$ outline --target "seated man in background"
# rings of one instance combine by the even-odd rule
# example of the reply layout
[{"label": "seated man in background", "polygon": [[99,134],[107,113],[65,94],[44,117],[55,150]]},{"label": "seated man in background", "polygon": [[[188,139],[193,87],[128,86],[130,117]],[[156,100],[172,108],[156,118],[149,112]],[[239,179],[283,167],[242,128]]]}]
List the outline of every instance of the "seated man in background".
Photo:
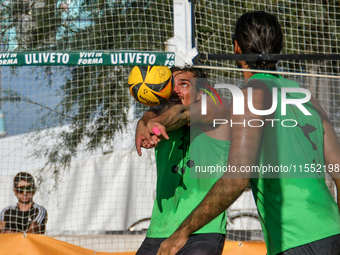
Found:
[{"label": "seated man in background", "polygon": [[45,227],[47,220],[47,212],[44,207],[40,206],[33,202],[33,197],[36,191],[36,189],[33,177],[31,174],[24,172],[19,172],[14,179],[14,187],[13,191],[18,200],[18,204],[9,206],[2,210],[0,214],[0,233],[14,233],[21,232],[43,234],[45,233]]}]

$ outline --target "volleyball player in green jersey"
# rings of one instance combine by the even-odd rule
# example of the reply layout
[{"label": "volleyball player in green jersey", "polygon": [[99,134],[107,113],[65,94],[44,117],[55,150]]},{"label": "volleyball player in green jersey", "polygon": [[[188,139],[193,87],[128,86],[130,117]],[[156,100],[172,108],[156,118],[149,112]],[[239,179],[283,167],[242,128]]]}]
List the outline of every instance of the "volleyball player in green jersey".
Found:
[{"label": "volleyball player in green jersey", "polygon": [[[271,176],[264,174],[254,178],[248,174],[241,175],[236,178],[222,178],[218,180],[202,202],[181,225],[170,238],[163,242],[157,255],[164,255],[175,254],[185,243],[189,234],[200,228],[232,204],[248,185],[250,180],[262,227],[267,248],[268,255],[310,255],[336,255],[340,254],[340,233],[339,196],[337,205],[326,186],[322,172],[299,173],[299,169],[286,174],[283,170]],[[326,114],[318,102],[313,98],[303,105],[312,115],[307,117],[295,106],[287,104],[287,114],[281,117],[281,89],[285,87],[294,88],[300,87],[297,83],[276,75],[266,74],[255,74],[249,71],[243,71],[247,84],[242,90],[245,103],[245,115],[237,115],[231,114],[231,120],[235,123],[241,123],[256,119],[266,124],[257,127],[246,125],[233,125],[231,129],[231,141],[228,164],[240,172],[242,167],[258,165],[275,167],[295,165],[311,168],[313,164],[321,166],[335,166],[340,164],[340,146],[334,130]],[[234,39],[235,54],[262,53],[260,54],[281,53],[283,36],[277,17],[263,12],[251,12],[241,16],[236,25]],[[278,107],[276,111],[268,116],[260,116],[251,112],[248,107],[248,88],[252,88],[252,98],[253,108],[260,110],[270,109],[272,105],[272,91],[276,86],[278,93]],[[276,70],[276,61],[239,61],[237,66],[247,69]],[[334,173],[330,172],[335,182],[339,195],[340,180]],[[301,93],[288,93],[287,98],[301,97]],[[286,128],[281,124],[284,119],[285,126],[295,126]],[[265,121],[269,119],[278,121]]]},{"label": "volleyball player in green jersey", "polygon": [[[202,200],[212,186],[223,173],[215,174],[214,178],[208,173],[199,173],[192,176],[195,166],[212,165],[218,164],[222,166],[226,164],[229,148],[229,127],[223,125],[213,128],[212,123],[213,118],[225,118],[229,113],[229,107],[227,101],[222,98],[222,105],[216,106],[211,98],[207,101],[207,111],[210,116],[201,116],[201,103],[200,103],[202,92],[196,85],[192,78],[204,78],[204,70],[191,68],[184,69],[172,68],[175,84],[173,94],[170,99],[171,108],[161,114],[153,109],[147,112],[138,123],[136,133],[136,146],[139,153],[142,145],[146,148],[155,147],[155,151],[157,170],[157,178],[156,197],[146,238],[137,252],[142,255],[156,254],[161,243],[174,232],[181,223]],[[179,254],[215,255],[222,254],[226,231],[226,213],[222,212],[214,220],[194,233]],[[159,141],[157,135],[163,134],[166,139]],[[157,134],[152,133],[156,126],[161,132]]]}]

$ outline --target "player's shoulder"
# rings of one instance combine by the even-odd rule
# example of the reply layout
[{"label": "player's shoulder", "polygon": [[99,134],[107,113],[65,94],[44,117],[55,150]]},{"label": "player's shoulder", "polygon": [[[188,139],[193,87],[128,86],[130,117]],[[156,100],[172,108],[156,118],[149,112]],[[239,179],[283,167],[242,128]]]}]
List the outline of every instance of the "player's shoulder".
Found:
[{"label": "player's shoulder", "polygon": [[[227,98],[224,97],[216,94],[216,95],[207,96],[205,100],[206,103],[205,103],[207,110],[211,115],[211,112],[218,113],[222,113],[224,117],[225,115],[225,114],[229,112],[230,108],[230,104]],[[197,104],[197,105],[202,106],[202,98]]]},{"label": "player's shoulder", "polygon": [[268,87],[266,82],[264,81],[266,80],[256,78],[252,78],[254,79],[249,80],[245,86],[243,87],[242,88],[242,89],[253,88],[257,88],[261,89],[262,88],[266,88]]},{"label": "player's shoulder", "polygon": [[219,98],[218,98],[220,102],[220,103],[224,108],[225,109],[229,110],[230,106],[230,103],[228,99],[222,96]]},{"label": "player's shoulder", "polygon": [[254,98],[259,98],[263,97],[264,98],[270,99],[272,98],[272,94],[270,88],[268,87],[272,87],[272,84],[268,84],[268,82],[265,82],[259,79],[252,79],[241,89],[242,91],[244,96],[251,96]]}]

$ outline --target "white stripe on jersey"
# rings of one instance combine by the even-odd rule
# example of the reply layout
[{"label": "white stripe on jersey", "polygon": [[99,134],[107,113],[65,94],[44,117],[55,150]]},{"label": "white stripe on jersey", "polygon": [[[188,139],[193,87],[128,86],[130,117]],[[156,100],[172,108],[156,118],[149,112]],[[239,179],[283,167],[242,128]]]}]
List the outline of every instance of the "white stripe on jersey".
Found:
[{"label": "white stripe on jersey", "polygon": [[46,212],[45,208],[36,204],[34,204],[33,207],[38,209],[39,210],[38,214],[34,220],[36,222],[39,224],[41,224],[46,215]]}]

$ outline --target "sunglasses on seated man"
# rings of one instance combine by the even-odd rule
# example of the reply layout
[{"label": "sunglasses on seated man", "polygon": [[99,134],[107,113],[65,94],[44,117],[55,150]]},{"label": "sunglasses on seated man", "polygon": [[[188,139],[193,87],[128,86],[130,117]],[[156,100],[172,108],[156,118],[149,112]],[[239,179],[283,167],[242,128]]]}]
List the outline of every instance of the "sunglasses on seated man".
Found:
[{"label": "sunglasses on seated man", "polygon": [[16,190],[18,193],[23,193],[25,191],[28,193],[33,193],[35,189],[34,190],[34,186],[30,185],[25,186],[17,187]]}]

